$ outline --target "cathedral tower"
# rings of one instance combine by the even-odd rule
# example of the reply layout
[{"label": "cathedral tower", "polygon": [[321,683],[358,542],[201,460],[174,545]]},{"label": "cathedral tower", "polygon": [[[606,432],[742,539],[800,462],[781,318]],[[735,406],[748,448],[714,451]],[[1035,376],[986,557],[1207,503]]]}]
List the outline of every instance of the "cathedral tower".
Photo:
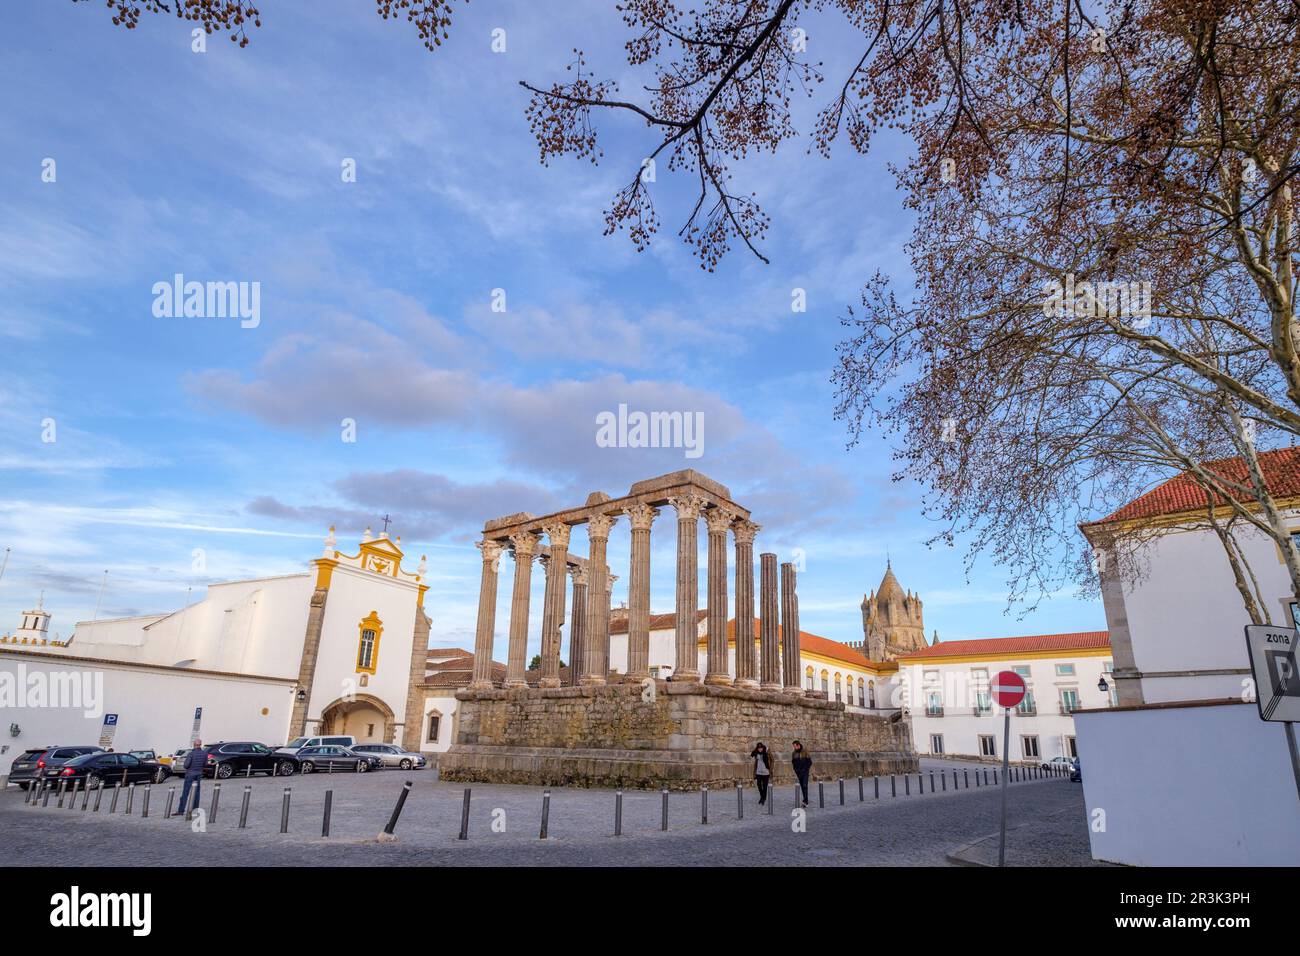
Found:
[{"label": "cathedral tower", "polygon": [[861,605],[863,624],[865,654],[869,659],[877,661],[891,660],[901,654],[921,649],[928,646],[924,634],[921,599],[910,592],[904,592],[892,571],[892,567],[887,561],[887,569],[877,590],[866,596]]}]

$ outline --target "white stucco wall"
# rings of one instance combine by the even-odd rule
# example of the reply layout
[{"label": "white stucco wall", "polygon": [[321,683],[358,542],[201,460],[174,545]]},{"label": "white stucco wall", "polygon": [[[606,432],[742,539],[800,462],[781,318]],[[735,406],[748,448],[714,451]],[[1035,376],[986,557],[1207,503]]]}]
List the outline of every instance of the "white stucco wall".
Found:
[{"label": "white stucco wall", "polygon": [[[438,753],[447,751],[455,740],[456,720],[458,701],[452,696],[430,696],[425,698],[423,723],[420,736],[420,752]],[[441,716],[438,740],[434,742],[429,741],[429,718],[436,710]]]},{"label": "white stucco wall", "polygon": [[[1113,862],[1149,866],[1295,866],[1300,860],[1300,822],[1296,788],[1282,724],[1261,722],[1254,703],[1080,713],[1076,719],[1093,857]],[[1104,829],[1098,829],[1099,811],[1104,815]]]},{"label": "white stucco wall", "polygon": [[[1143,673],[1142,698],[1149,703],[1176,701],[1240,698],[1249,664],[1243,629],[1249,621],[1220,542],[1211,530],[1170,529],[1144,548],[1141,574],[1124,584],[1124,599],[1136,668]],[[1271,539],[1256,530],[1243,526],[1236,528],[1237,537],[1260,586],[1274,623],[1289,622],[1290,583],[1279,552]],[[1287,521],[1300,527],[1300,515],[1292,511]]]},{"label": "white stucco wall", "polygon": [[[0,717],[5,729],[16,723],[21,729],[19,735],[0,738],[10,748],[0,759],[0,773],[7,773],[13,757],[24,749],[55,744],[98,744],[104,713],[118,714],[118,726],[111,746],[117,751],[152,748],[163,754],[189,745],[195,707],[204,708],[200,733],[203,740],[240,739],[283,744],[292,706],[292,681],[203,674],[185,670],[160,670],[121,664],[102,664],[41,657],[10,650],[0,650],[0,680],[19,681],[29,687],[32,673],[40,672],[47,681],[52,675],[76,673],[102,687],[102,699],[92,702],[88,696],[73,706],[4,706]],[[29,704],[34,701],[20,697],[17,704]]]}]

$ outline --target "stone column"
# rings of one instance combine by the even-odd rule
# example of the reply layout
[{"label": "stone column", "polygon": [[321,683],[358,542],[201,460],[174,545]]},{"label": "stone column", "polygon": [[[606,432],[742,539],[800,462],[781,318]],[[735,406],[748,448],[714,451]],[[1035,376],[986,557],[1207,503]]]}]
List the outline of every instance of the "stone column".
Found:
[{"label": "stone column", "polygon": [[698,519],[706,501],[700,496],[688,493],[671,497],[670,502],[677,513],[678,525],[676,581],[675,662],[673,677],[674,682],[699,682],[698,653]]},{"label": "stone column", "polygon": [[727,629],[728,607],[727,533],[736,516],[731,512],[714,506],[706,512],[707,536],[707,650],[705,683],[715,685],[731,685],[733,680],[729,672]]},{"label": "stone column", "polygon": [[791,562],[781,563],[782,648],[784,688],[785,692],[802,696],[800,645],[795,568]]},{"label": "stone column", "polygon": [[734,523],[736,571],[735,595],[736,643],[736,686],[753,688],[759,686],[754,636],[754,599],[753,540],[760,527],[752,521],[741,519]]},{"label": "stone column", "polygon": [[628,609],[628,659],[626,681],[639,682],[649,677],[650,560],[651,550],[651,525],[660,510],[644,503],[637,503],[627,509],[632,529]]},{"label": "stone column", "polygon": [[607,586],[608,570],[606,558],[607,543],[609,532],[616,520],[617,515],[596,515],[588,521],[589,550],[586,625],[586,638],[584,642],[584,655],[580,683],[585,686],[600,686],[605,684],[608,670],[602,661],[604,649],[604,638],[608,623],[608,593]]},{"label": "stone column", "polygon": [[577,686],[583,667],[586,623],[587,569],[583,567],[574,566],[569,569],[573,579],[573,585],[569,658],[570,656],[568,686]]},{"label": "stone column", "polygon": [[760,605],[761,687],[765,690],[781,690],[783,685],[780,660],[778,606],[778,575],[777,556],[773,553],[762,553],[760,557]]},{"label": "stone column", "polygon": [[606,599],[603,606],[602,623],[603,638],[601,643],[602,649],[602,660],[603,674],[608,675],[611,664],[611,640],[612,592],[614,584],[619,576],[606,573]]},{"label": "stone column", "polygon": [[495,541],[483,541],[476,544],[482,554],[482,571],[474,656],[474,669],[469,689],[489,689],[493,688],[491,666],[492,662],[500,556],[505,548]]},{"label": "stone column", "polygon": [[507,688],[527,686],[525,677],[532,564],[538,540],[537,535],[531,532],[522,532],[510,536],[515,558],[515,573],[511,609],[506,681],[503,685]]},{"label": "stone column", "polygon": [[561,687],[559,676],[561,633],[565,613],[567,554],[571,527],[563,523],[547,525],[544,530],[549,539],[550,551],[546,581],[546,598],[542,637],[540,687]]}]

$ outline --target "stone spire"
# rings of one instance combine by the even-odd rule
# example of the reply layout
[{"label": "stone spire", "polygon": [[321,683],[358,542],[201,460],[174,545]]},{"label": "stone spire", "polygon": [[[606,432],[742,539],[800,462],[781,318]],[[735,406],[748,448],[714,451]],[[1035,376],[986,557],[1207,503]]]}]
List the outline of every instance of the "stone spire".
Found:
[{"label": "stone spire", "polygon": [[891,660],[902,654],[928,646],[924,635],[922,601],[909,590],[905,591],[892,570],[892,561],[888,560],[886,570],[877,589],[864,598],[861,607],[863,618],[864,648],[868,659],[879,661]]}]

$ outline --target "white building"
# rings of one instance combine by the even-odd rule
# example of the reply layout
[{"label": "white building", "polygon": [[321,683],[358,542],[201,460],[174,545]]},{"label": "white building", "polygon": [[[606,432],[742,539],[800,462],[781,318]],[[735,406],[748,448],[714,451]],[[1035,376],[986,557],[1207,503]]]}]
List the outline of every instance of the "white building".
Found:
[{"label": "white building", "polygon": [[[1080,528],[1098,554],[1104,605],[1113,647],[1119,706],[1106,711],[1082,711],[1076,717],[1093,853],[1099,859],[1142,865],[1294,865],[1300,857],[1300,812],[1283,726],[1259,719],[1244,635],[1249,618],[1220,539],[1207,522],[1205,495],[1194,481],[1180,476],[1163,483],[1103,520]],[[1257,601],[1272,623],[1293,626],[1296,616],[1295,599],[1281,552],[1272,539],[1240,520],[1229,533],[1248,570]],[[1300,449],[1290,448],[1259,455],[1265,479],[1292,535],[1300,534]],[[1239,481],[1245,475],[1244,463],[1237,458],[1210,466]],[[1135,560],[1120,560],[1125,542],[1142,542]],[[1206,769],[1188,786],[1188,767]],[[1220,521],[1230,516],[1229,506],[1215,508]]]},{"label": "white building", "polygon": [[[1034,765],[1059,756],[1076,757],[1078,753],[1073,713],[1079,709],[1108,707],[1113,701],[1110,642],[1105,631],[943,642],[898,657],[917,753],[1002,760],[1004,711],[993,703],[988,687],[999,671],[1012,671],[1024,678],[1028,691],[1020,706],[1012,712],[1009,761]],[[1104,676],[1108,688],[1099,688]]]},{"label": "white building", "polygon": [[351,734],[364,741],[394,741],[416,749],[425,733],[428,709],[417,685],[424,679],[430,621],[424,612],[424,563],[414,572],[403,571],[400,541],[366,533],[355,555],[337,551],[332,528],[323,554],[303,573],[210,585],[204,598],[182,609],[154,615],[79,623],[67,642],[48,641],[48,612],[27,612],[22,630],[0,639],[0,697],[10,729],[9,750],[60,743],[92,743],[101,737],[106,715],[114,715],[116,748],[151,748],[165,753],[189,744],[198,711],[199,736],[208,740],[245,738],[277,745],[303,733]]}]

